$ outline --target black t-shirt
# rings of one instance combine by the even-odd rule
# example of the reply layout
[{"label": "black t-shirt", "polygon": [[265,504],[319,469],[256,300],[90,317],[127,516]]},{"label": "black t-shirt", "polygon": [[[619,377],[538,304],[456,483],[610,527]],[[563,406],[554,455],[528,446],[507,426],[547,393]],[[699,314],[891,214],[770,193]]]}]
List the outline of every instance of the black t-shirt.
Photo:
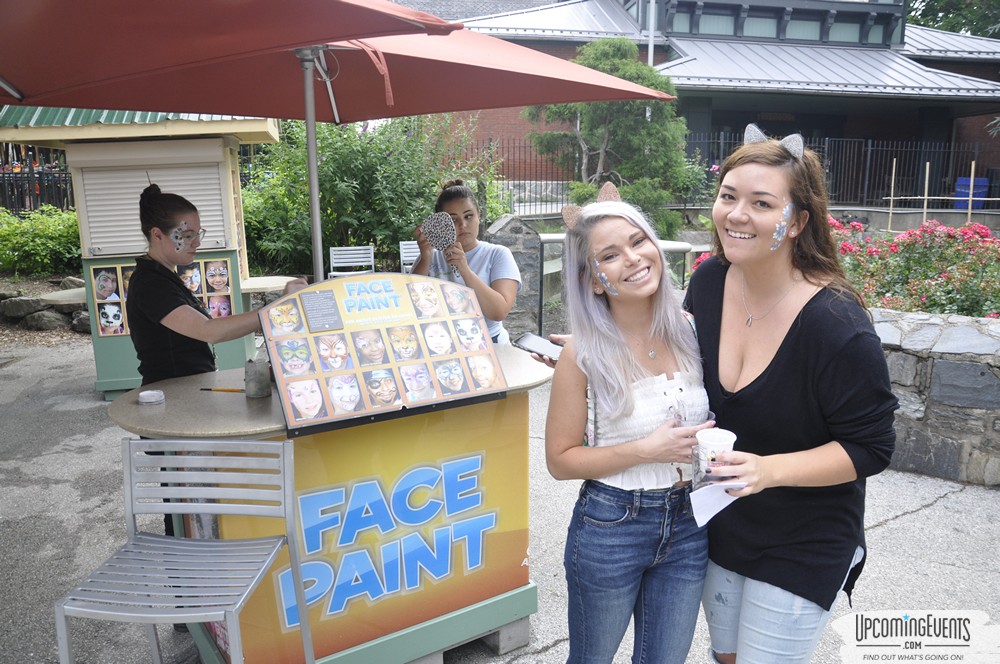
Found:
[{"label": "black t-shirt", "polygon": [[[691,280],[684,306],[694,315],[703,359],[705,386],[719,427],[732,430],[739,436],[734,449],[764,455],[811,449],[836,440],[852,458],[859,480],[829,487],[776,487],[736,500],[709,522],[710,559],[728,570],[778,586],[829,610],[848,573],[857,546],[864,546],[864,521],[865,477],[881,472],[887,466],[895,444],[894,413],[899,403],[893,395],[882,345],[864,309],[848,296],[840,295],[828,288],[822,289],[803,307],[767,368],[754,381],[734,393],[722,388],[719,377],[719,346],[725,278],[728,268],[716,256],[699,266]],[[849,593],[861,569],[859,563],[844,589]]]},{"label": "black t-shirt", "polygon": [[176,273],[146,256],[136,258],[136,269],[130,279],[126,306],[131,336],[139,361],[139,370],[143,385],[170,378],[216,371],[214,354],[208,343],[176,333],[160,323],[163,318],[180,306],[190,305],[209,318],[200,301],[191,294]]}]

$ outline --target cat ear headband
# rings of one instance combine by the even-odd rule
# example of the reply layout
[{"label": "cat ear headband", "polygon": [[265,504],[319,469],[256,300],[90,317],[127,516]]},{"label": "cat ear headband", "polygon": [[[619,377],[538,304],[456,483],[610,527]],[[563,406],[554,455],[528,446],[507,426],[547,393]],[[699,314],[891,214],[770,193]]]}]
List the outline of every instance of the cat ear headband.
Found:
[{"label": "cat ear headband", "polygon": [[[580,218],[582,211],[582,207],[575,205],[567,205],[562,208],[562,212],[563,222],[567,229],[573,228]],[[604,183],[601,187],[595,202],[614,201],[621,201],[620,193],[615,185],[610,181]]]},{"label": "cat ear headband", "polygon": [[[801,134],[797,133],[786,136],[778,142],[789,151],[795,158],[799,159],[803,158],[804,142]],[[760,143],[769,140],[767,137],[755,124],[751,123],[746,126],[744,138],[744,144]]]}]

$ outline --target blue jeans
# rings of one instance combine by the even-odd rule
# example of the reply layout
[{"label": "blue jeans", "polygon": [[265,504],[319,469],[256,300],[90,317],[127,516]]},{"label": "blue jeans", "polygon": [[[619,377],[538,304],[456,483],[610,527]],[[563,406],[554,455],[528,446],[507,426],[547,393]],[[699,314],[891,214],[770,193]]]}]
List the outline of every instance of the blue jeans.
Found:
[{"label": "blue jeans", "polygon": [[569,528],[564,559],[568,585],[569,607],[570,664],[597,664],[611,662],[634,615],[633,664],[683,664],[687,656],[697,619],[707,563],[707,531],[695,524],[689,500],[690,487],[649,491],[626,491],[591,480],[583,484]]},{"label": "blue jeans", "polygon": [[778,587],[734,573],[710,561],[704,592],[704,609],[709,628],[712,650],[716,653],[736,653],[741,664],[807,664],[830,617],[830,613],[814,603]]}]

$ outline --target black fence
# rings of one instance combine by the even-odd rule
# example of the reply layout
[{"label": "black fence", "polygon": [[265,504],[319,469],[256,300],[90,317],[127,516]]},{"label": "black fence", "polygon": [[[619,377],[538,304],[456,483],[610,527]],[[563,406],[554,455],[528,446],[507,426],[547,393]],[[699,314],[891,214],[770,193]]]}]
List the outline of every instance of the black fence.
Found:
[{"label": "black fence", "polygon": [[0,206],[15,214],[37,209],[40,205],[47,204],[63,209],[75,208],[72,184],[70,173],[63,171],[53,171],[41,169],[18,172],[10,171],[0,171]]},{"label": "black fence", "polygon": [[[973,188],[973,208],[1000,209],[1000,195],[1000,142],[955,144],[912,141],[879,141],[863,139],[821,139],[807,142],[823,159],[831,205],[836,207],[889,208],[922,208],[926,197],[928,209],[966,208],[969,199],[960,200]],[[540,156],[529,141],[521,139],[488,140],[472,147],[471,151],[484,152],[501,163],[500,171],[507,188],[512,211],[525,216],[558,214],[562,206],[570,202],[568,183],[576,179],[581,156],[570,149],[556,156]],[[0,206],[17,213],[49,204],[65,209],[74,206],[71,178],[67,171],[42,168],[19,171],[0,171]],[[706,168],[706,179],[712,164],[721,164],[725,157],[743,141],[742,133],[718,133],[714,134],[689,134],[687,141],[688,154],[698,156]],[[250,155],[241,153],[241,179],[246,187]]]},{"label": "black fence", "polygon": [[[967,192],[974,162],[976,180],[986,179],[985,189],[978,198],[1000,198],[1000,141],[989,143],[942,143],[915,141],[879,141],[864,139],[822,139],[807,142],[808,147],[820,154],[826,170],[828,194],[832,205],[885,208],[889,207],[891,198],[893,207],[922,208],[926,196],[928,207],[938,209],[956,207],[953,199]],[[708,165],[719,164],[744,139],[740,133],[720,134],[689,134],[687,141],[689,155],[696,150]],[[1000,201],[973,201],[973,206],[1000,210]],[[959,206],[968,205],[964,200]]]}]

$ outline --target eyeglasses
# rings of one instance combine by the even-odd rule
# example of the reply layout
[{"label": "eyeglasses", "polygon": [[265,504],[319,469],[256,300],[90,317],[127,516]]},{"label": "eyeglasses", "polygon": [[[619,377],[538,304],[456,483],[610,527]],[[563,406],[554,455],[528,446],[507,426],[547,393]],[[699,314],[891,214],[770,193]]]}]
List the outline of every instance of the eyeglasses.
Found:
[{"label": "eyeglasses", "polygon": [[177,233],[174,235],[177,240],[182,240],[188,242],[190,242],[196,239],[199,241],[203,240],[207,233],[207,229],[202,228],[198,231],[189,231],[182,233]]}]

